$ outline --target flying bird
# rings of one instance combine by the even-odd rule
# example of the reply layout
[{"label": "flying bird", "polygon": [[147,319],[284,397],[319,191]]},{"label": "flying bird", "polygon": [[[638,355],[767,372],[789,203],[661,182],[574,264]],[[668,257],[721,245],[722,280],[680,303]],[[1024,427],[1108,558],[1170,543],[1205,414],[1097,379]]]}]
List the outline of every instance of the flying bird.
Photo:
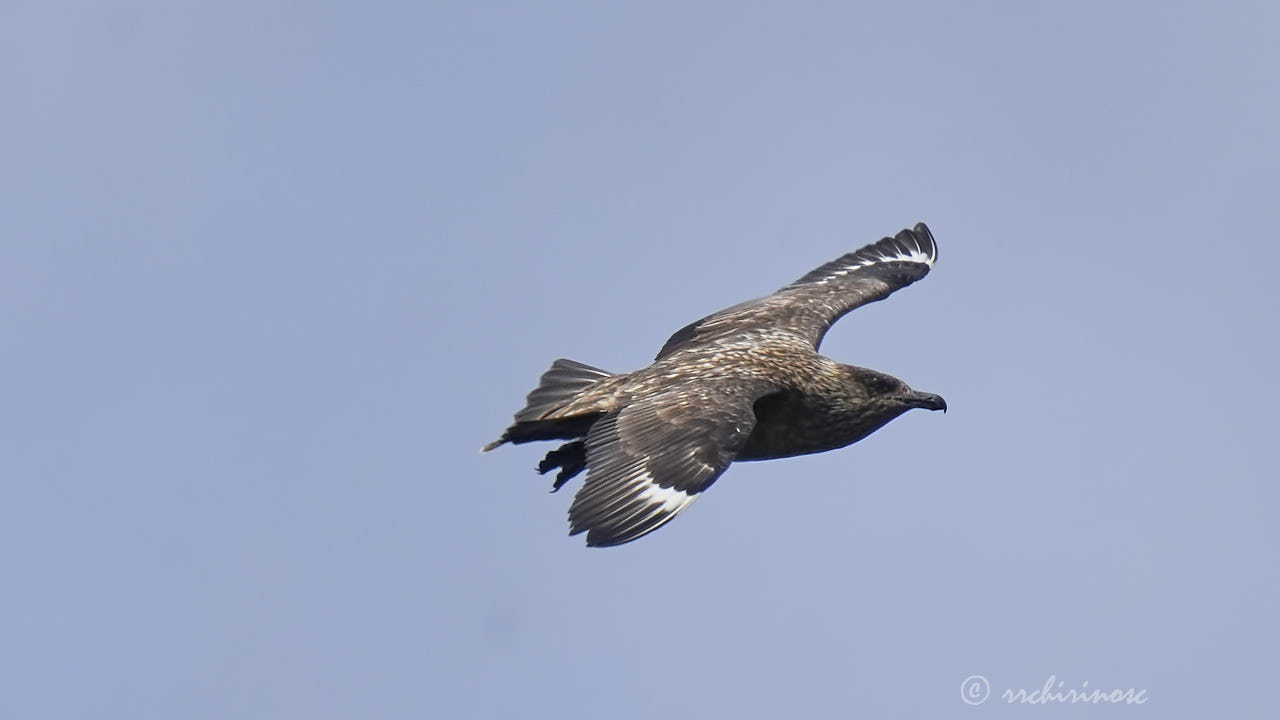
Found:
[{"label": "flying bird", "polygon": [[556,440],[569,441],[549,452],[536,468],[541,475],[557,469],[553,492],[585,469],[588,476],[569,507],[570,536],[585,532],[588,546],[614,546],[632,541],[666,524],[716,481],[732,462],[782,458],[837,449],[859,441],[910,409],[947,410],[942,396],[916,391],[894,376],[837,362],[816,352],[831,324],[853,309],[884,298],[926,276],[938,257],[931,231],[921,223],[820,266],[771,295],[741,303],[698,320],[672,334],[649,367],[629,373],[613,373],[567,359],[555,360],[500,438],[483,448],[486,452],[506,443]]}]

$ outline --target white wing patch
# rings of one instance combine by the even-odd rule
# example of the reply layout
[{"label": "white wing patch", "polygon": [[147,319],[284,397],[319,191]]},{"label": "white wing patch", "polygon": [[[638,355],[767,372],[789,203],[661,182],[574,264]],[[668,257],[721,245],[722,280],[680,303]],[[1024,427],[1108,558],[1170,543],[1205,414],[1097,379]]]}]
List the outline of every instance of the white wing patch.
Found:
[{"label": "white wing patch", "polygon": [[659,485],[648,471],[637,464],[623,482],[596,486],[586,485],[575,500],[575,508],[581,502],[583,506],[580,522],[573,520],[575,513],[571,507],[572,531],[589,530],[588,544],[618,544],[627,542],[648,533],[666,523],[695,500],[699,494]]},{"label": "white wing patch", "polygon": [[884,262],[914,262],[926,264],[932,267],[937,256],[927,253],[912,242],[912,247],[898,247],[899,252],[886,254],[878,253],[869,253],[869,257],[861,262],[858,266],[867,266]]},{"label": "white wing patch", "polygon": [[647,472],[636,479],[647,483],[637,498],[650,505],[660,505],[660,511],[667,513],[676,513],[683,509],[697,498],[698,494],[691,494],[673,487],[663,487],[654,483],[653,479]]}]

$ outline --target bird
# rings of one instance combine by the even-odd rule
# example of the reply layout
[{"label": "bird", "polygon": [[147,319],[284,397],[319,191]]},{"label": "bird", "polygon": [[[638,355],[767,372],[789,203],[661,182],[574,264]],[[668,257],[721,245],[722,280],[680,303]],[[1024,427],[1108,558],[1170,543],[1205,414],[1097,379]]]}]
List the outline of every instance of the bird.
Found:
[{"label": "bird", "polygon": [[485,453],[509,442],[568,441],[547,453],[536,469],[542,475],[558,469],[552,492],[585,470],[586,478],[569,507],[570,536],[585,533],[588,547],[609,547],[631,542],[665,525],[709,488],[733,462],[769,460],[834,450],[856,443],[912,408],[947,411],[941,395],[915,391],[900,379],[874,370],[840,363],[817,352],[827,331],[842,316],[924,278],[937,260],[937,246],[927,225],[920,223],[822,265],[775,292],[719,311],[677,330],[665,343],[650,366],[628,373],[615,373],[563,358],[554,361],[501,436],[481,449]]}]

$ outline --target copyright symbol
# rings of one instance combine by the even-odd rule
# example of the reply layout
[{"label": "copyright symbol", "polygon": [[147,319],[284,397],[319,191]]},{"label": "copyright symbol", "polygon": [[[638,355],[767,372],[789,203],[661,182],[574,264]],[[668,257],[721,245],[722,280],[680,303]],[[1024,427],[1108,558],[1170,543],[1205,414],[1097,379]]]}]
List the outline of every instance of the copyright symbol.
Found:
[{"label": "copyright symbol", "polygon": [[962,682],[961,689],[961,696],[963,701],[967,704],[976,706],[985,702],[988,697],[990,691],[988,679],[981,675],[971,675]]}]

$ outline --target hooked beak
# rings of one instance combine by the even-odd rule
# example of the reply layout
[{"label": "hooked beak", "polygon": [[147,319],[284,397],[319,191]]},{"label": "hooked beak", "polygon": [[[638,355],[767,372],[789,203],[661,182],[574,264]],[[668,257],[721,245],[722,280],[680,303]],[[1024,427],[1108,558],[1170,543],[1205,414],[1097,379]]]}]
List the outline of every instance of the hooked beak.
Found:
[{"label": "hooked beak", "polygon": [[946,401],[939,395],[930,393],[914,392],[906,398],[908,405],[913,408],[923,408],[931,410],[941,410],[945,413],[947,409]]}]

